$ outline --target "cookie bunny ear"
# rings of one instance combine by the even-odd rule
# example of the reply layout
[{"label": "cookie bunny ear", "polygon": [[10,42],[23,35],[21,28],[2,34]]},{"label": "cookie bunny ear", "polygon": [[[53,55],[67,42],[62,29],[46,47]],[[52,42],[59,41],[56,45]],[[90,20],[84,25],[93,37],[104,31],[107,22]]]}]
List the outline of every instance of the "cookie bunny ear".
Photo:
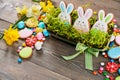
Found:
[{"label": "cookie bunny ear", "polygon": [[98,14],[99,19],[100,21],[104,20],[105,15],[105,11],[104,10],[100,10]]},{"label": "cookie bunny ear", "polygon": [[73,10],[74,7],[72,3],[70,3],[69,5],[68,3],[67,9],[67,13],[70,14]]},{"label": "cookie bunny ear", "polygon": [[82,7],[78,7],[77,11],[78,13],[79,18],[82,18],[84,13],[84,12]]},{"label": "cookie bunny ear", "polygon": [[93,12],[92,9],[87,9],[85,12],[84,18],[85,17],[87,19],[88,19],[92,16]]},{"label": "cookie bunny ear", "polygon": [[60,8],[62,12],[65,12],[66,8],[65,4],[62,0],[60,3]]},{"label": "cookie bunny ear", "polygon": [[110,13],[105,17],[105,22],[108,23],[113,19],[113,15],[114,14]]}]

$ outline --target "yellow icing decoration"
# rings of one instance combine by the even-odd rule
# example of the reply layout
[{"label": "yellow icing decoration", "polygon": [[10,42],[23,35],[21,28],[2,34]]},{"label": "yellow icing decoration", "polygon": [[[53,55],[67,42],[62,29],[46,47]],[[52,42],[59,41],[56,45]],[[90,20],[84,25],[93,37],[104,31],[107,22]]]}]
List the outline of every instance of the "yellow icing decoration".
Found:
[{"label": "yellow icing decoration", "polygon": [[25,22],[27,26],[28,27],[33,28],[38,26],[38,20],[34,18],[30,18]]}]

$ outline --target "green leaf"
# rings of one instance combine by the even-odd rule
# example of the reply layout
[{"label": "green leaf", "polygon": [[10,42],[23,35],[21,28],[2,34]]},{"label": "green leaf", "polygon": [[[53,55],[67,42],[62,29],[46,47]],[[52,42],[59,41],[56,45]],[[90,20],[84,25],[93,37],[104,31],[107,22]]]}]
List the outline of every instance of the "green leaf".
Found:
[{"label": "green leaf", "polygon": [[0,40],[3,38],[4,34],[0,32]]}]

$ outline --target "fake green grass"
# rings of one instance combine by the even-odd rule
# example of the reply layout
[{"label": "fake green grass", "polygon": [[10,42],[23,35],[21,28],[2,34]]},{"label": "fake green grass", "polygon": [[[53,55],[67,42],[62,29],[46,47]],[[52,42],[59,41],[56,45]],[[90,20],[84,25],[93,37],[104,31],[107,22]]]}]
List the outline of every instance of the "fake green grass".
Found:
[{"label": "fake green grass", "polygon": [[[54,9],[50,12],[52,13],[47,14],[46,20],[45,18],[44,21],[47,25],[47,28],[48,30],[56,35],[66,39],[72,41],[76,43],[79,42],[84,44],[90,47],[95,48],[101,49],[105,48],[109,41],[110,36],[112,33],[113,26],[111,25],[109,25],[109,28],[108,33],[95,29],[91,29],[88,33],[80,33],[74,28],[72,26],[75,20],[78,18],[77,13],[75,10],[71,13],[72,21],[73,22],[72,25],[68,24],[67,25],[65,21],[62,21],[57,17],[60,12],[60,9],[58,8]],[[93,15],[95,16],[92,16],[89,20],[91,26],[93,26],[93,25],[97,20],[97,16]]]}]

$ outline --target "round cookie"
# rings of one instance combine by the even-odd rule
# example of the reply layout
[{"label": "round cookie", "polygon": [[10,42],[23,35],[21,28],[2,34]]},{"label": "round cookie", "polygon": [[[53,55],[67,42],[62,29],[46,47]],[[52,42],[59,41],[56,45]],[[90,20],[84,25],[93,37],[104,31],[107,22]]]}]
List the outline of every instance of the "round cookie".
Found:
[{"label": "round cookie", "polygon": [[30,58],[32,55],[32,48],[30,47],[26,47],[24,48],[20,51],[19,56],[24,59]]},{"label": "round cookie", "polygon": [[27,27],[32,28],[34,28],[38,26],[38,22],[37,19],[33,18],[29,18],[25,23],[26,23]]},{"label": "round cookie", "polygon": [[116,80],[120,80],[120,76],[119,76],[114,79]]},{"label": "round cookie", "polygon": [[25,29],[19,31],[20,38],[24,38],[22,39],[27,38],[32,35],[33,31],[29,29],[25,28]]},{"label": "round cookie", "polygon": [[117,45],[120,45],[120,35],[118,35],[117,37],[116,35],[115,41]]},{"label": "round cookie", "polygon": [[108,51],[108,56],[113,59],[117,59],[120,58],[120,47],[116,47],[111,49]]}]

